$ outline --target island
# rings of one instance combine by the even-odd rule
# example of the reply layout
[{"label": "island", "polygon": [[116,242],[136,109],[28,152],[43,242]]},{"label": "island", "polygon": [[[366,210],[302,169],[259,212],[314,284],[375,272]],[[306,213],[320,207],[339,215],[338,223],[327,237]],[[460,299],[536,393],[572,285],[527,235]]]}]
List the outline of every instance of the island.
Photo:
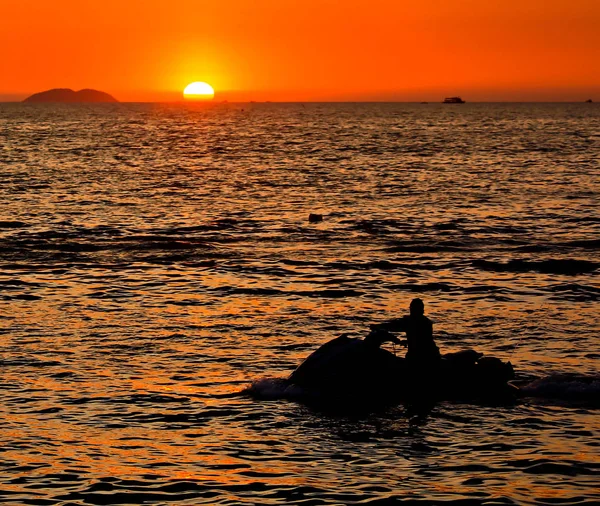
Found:
[{"label": "island", "polygon": [[115,103],[119,101],[107,93],[91,89],[83,89],[76,92],[72,89],[61,88],[57,89],[53,89],[34,94],[25,99],[24,102],[31,103]]}]

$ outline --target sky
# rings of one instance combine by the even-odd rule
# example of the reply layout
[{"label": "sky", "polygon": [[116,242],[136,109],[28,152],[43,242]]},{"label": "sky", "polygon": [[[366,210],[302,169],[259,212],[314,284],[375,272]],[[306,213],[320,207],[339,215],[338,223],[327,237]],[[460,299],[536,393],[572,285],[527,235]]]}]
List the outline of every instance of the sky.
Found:
[{"label": "sky", "polygon": [[192,81],[208,81],[216,90],[215,100],[246,101],[440,101],[447,96],[459,95],[468,101],[581,101],[592,98],[600,102],[600,0],[152,0],[0,0],[0,101],[20,100],[33,93],[52,88],[92,88],[108,92],[121,101],[180,101],[183,88]]}]

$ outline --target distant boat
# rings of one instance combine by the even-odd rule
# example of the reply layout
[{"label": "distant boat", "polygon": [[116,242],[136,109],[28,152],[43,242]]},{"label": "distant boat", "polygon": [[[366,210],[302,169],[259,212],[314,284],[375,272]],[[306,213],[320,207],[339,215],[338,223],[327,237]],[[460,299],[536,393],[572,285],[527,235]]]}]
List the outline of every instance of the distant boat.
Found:
[{"label": "distant boat", "polygon": [[457,97],[448,97],[443,100],[443,103],[448,104],[462,104],[466,102],[460,97],[456,96]]},{"label": "distant boat", "polygon": [[588,103],[593,103],[592,99],[589,99],[584,102]]}]

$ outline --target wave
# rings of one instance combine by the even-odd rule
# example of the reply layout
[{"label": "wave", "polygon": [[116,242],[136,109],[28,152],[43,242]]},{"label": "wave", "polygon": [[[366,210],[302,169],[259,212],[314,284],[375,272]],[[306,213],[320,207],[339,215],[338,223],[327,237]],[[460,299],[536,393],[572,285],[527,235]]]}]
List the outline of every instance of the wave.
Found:
[{"label": "wave", "polygon": [[286,399],[291,400],[298,399],[302,396],[303,390],[299,387],[292,385],[284,378],[272,378],[266,377],[253,381],[251,385],[241,392],[256,399],[263,400],[277,400]]},{"label": "wave", "polygon": [[404,270],[423,270],[427,271],[446,270],[452,269],[459,266],[458,262],[452,263],[429,264],[425,263],[404,263],[387,260],[375,260],[371,261],[360,262],[338,261],[323,263],[324,268],[344,271],[349,270],[379,270],[383,271]]},{"label": "wave", "polygon": [[589,240],[577,240],[564,243],[564,245],[574,247],[586,249],[596,249],[600,248],[600,239],[591,239]]},{"label": "wave", "polygon": [[395,284],[389,286],[389,289],[393,291],[407,291],[417,293],[423,293],[432,291],[449,292],[455,292],[461,289],[457,286],[449,283],[433,282],[420,284],[416,283]]},{"label": "wave", "polygon": [[560,284],[549,287],[549,291],[560,294],[560,296],[554,296],[551,298],[558,298],[575,301],[582,302],[595,301],[600,300],[600,288],[593,286],[574,283],[570,283],[566,284]]},{"label": "wave", "polygon": [[360,297],[366,294],[364,292],[351,289],[329,289],[315,290],[289,291],[269,288],[251,287],[235,287],[230,286],[226,287],[219,287],[213,291],[227,295],[244,295],[267,296],[296,296],[314,298],[333,298]]},{"label": "wave", "polygon": [[484,260],[473,260],[470,264],[482,270],[497,272],[529,272],[533,271],[548,274],[558,274],[573,275],[590,273],[594,272],[600,268],[600,263],[586,260],[568,259],[554,259],[538,261],[534,261],[521,259],[510,260],[506,263]]},{"label": "wave", "polygon": [[0,261],[31,264],[35,262],[46,263],[82,262],[86,264],[104,264],[112,259],[120,263],[143,262],[160,264],[178,262],[204,260],[217,257],[222,258],[230,256],[231,252],[223,251],[204,239],[187,236],[174,237],[167,235],[133,235],[121,234],[114,230],[101,229],[95,233],[81,230],[70,232],[47,231],[15,237],[0,239]]},{"label": "wave", "polygon": [[[522,394],[526,397],[530,397],[581,403],[600,407],[600,376],[569,374],[553,374],[546,377],[536,379],[520,387]],[[304,393],[302,388],[291,384],[283,378],[266,377],[253,381],[249,387],[240,392],[260,400],[300,400]]]},{"label": "wave", "polygon": [[426,253],[449,252],[458,252],[471,250],[476,246],[472,245],[468,245],[462,242],[452,241],[440,242],[429,241],[421,243],[415,242],[411,243],[405,242],[402,244],[393,245],[385,249],[390,253]]},{"label": "wave", "polygon": [[600,406],[600,375],[556,374],[537,379],[521,387],[521,391],[527,396],[549,399],[580,402],[590,402]]},{"label": "wave", "polygon": [[9,229],[16,228],[23,228],[29,226],[25,223],[20,221],[0,221],[0,229],[5,228]]}]

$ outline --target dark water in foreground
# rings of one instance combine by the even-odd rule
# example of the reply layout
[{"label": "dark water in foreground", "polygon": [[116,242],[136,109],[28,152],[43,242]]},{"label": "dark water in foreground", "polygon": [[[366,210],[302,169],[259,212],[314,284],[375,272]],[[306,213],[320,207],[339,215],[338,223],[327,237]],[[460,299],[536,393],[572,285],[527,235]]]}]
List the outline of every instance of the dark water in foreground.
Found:
[{"label": "dark water in foreground", "polygon": [[[0,103],[0,502],[11,504],[376,504],[391,500],[428,503],[468,500],[468,504],[593,504],[600,500],[599,343],[600,317],[600,108],[595,104],[526,105],[279,104],[55,106]],[[439,346],[446,352],[471,347],[513,362],[521,383],[542,377],[543,383],[514,405],[494,406],[441,402],[424,412],[402,405],[381,412],[351,416],[319,412],[285,400],[259,401],[236,394],[261,377],[284,377],[321,343],[342,333],[361,337],[369,323],[401,315],[415,295],[424,298]],[[310,212],[325,215],[321,224],[306,221]]]}]

